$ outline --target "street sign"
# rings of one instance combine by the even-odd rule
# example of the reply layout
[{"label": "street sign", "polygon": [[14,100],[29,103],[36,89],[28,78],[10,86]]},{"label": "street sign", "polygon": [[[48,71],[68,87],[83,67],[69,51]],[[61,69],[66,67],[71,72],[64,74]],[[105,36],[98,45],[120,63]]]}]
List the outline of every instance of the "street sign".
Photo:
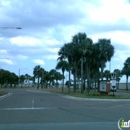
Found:
[{"label": "street sign", "polygon": [[100,91],[102,92],[106,92],[106,81],[101,81],[100,84]]}]

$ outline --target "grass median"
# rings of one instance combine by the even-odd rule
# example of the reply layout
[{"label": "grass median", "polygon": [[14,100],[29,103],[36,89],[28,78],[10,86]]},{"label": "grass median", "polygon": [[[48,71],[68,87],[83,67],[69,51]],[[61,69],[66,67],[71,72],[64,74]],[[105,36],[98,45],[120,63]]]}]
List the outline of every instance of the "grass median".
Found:
[{"label": "grass median", "polygon": [[0,91],[0,96],[2,96],[8,94],[8,93],[4,91]]},{"label": "grass median", "polygon": [[69,93],[67,88],[64,88],[64,92],[60,92],[63,90],[60,88],[48,88],[44,89],[46,88],[40,89],[33,88],[33,90],[40,91],[44,91],[58,93],[71,96],[83,98],[91,98],[106,99],[130,99],[130,96],[122,95],[117,95],[115,91],[114,96],[112,92],[107,95],[103,95],[96,91],[91,90],[89,94],[87,92],[86,90],[82,95],[81,92],[82,91],[78,90],[74,93],[73,88],[72,90],[71,88]]}]

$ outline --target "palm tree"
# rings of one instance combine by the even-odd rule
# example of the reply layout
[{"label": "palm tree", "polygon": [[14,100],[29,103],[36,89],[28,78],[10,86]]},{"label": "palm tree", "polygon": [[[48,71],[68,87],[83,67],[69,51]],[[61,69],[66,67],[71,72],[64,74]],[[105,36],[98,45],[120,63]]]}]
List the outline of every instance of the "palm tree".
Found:
[{"label": "palm tree", "polygon": [[55,68],[57,69],[61,69],[62,71],[63,79],[62,92],[64,91],[64,76],[65,78],[64,74],[65,70],[68,70],[68,62],[64,60],[60,60],[57,64]]},{"label": "palm tree", "polygon": [[119,88],[119,83],[122,76],[121,71],[122,70],[116,69],[115,68],[114,72],[116,75],[117,87],[118,90]]},{"label": "palm tree", "polygon": [[58,59],[63,60],[67,60],[68,62],[68,67],[69,75],[69,79],[68,92],[70,92],[70,79],[71,69],[73,61],[73,54],[74,52],[72,48],[73,48],[73,47],[72,43],[67,43],[69,44],[64,44],[63,48],[62,46],[58,53],[59,57]]},{"label": "palm tree", "polygon": [[124,63],[124,66],[122,70],[122,74],[125,75],[126,75],[126,91],[128,91],[128,79],[130,75],[130,57],[128,57]]},{"label": "palm tree", "polygon": [[75,64],[75,76],[76,78],[77,73],[76,75],[77,71],[77,67],[76,65],[79,63],[77,62],[81,60],[81,92],[82,94],[84,90],[83,87],[83,77],[84,79],[83,72],[84,74],[83,70],[83,66],[84,60],[88,62],[86,62],[87,70],[87,75],[88,87],[89,89],[89,76],[90,78],[89,74],[90,75],[89,71],[90,71],[89,65],[89,61],[90,53],[91,53],[90,51],[90,47],[92,44],[93,43],[91,39],[86,37],[88,36],[84,33],[79,33],[77,34],[73,37],[72,42],[73,43],[75,47],[74,48],[74,52],[75,52],[73,56],[74,56],[74,59],[73,60]]},{"label": "palm tree", "polygon": [[79,33],[75,35],[74,34],[72,41],[73,46],[74,44],[73,50],[74,48],[73,52],[76,53],[72,56],[74,56],[74,70],[73,68],[74,72],[74,92],[76,91],[75,87],[76,89],[76,84],[77,70],[77,66],[79,61],[81,60],[81,92],[82,94],[84,90],[83,89],[83,62],[84,56],[83,58],[85,44],[86,40],[86,36],[87,37],[85,33]]},{"label": "palm tree", "polygon": [[53,87],[55,78],[56,70],[55,69],[51,69],[49,72],[50,76],[50,83]]},{"label": "palm tree", "polygon": [[90,75],[91,71],[90,73],[90,67],[92,60],[93,46],[92,47],[93,43],[92,39],[88,38],[87,39],[85,50],[86,66],[87,72],[87,87],[88,91],[87,91],[89,94],[90,90]]},{"label": "palm tree", "polygon": [[111,43],[110,39],[99,39],[97,44],[98,46],[99,52],[101,53],[98,54],[101,64],[101,80],[103,80],[103,72],[105,65],[106,62],[111,60],[111,59],[114,54],[114,46],[111,45]]},{"label": "palm tree", "polygon": [[111,76],[111,74],[109,70],[105,70],[103,74],[106,79],[106,80],[110,80]]},{"label": "palm tree", "polygon": [[46,71],[44,73],[44,81],[46,85],[46,89],[48,86],[49,82],[51,78],[49,73],[50,72]]},{"label": "palm tree", "polygon": [[61,73],[56,71],[55,74],[56,85],[56,89],[57,88],[59,84],[58,81],[59,80],[65,79],[64,78],[64,77]]},{"label": "palm tree", "polygon": [[41,69],[40,65],[36,65],[38,66],[35,66],[33,71],[34,77],[38,79],[38,84],[37,89],[39,89],[39,83],[40,73],[40,69]]}]

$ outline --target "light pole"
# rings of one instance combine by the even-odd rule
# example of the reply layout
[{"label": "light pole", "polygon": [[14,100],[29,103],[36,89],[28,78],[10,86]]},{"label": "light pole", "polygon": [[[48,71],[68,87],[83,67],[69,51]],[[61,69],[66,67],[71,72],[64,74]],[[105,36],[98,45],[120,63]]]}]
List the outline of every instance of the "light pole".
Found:
[{"label": "light pole", "polygon": [[28,68],[22,68],[20,69],[19,70],[19,86],[20,84],[20,70],[26,69]]},{"label": "light pole", "polygon": [[20,27],[0,27],[0,29],[23,29]]}]

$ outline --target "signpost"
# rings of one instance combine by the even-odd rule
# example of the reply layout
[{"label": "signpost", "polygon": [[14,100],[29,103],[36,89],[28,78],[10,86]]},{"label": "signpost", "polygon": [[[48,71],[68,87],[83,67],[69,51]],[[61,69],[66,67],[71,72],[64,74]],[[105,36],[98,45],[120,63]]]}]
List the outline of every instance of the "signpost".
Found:
[{"label": "signpost", "polygon": [[114,97],[114,93],[116,86],[116,74],[114,73],[112,73],[111,78],[112,80],[112,84],[111,82],[112,86],[113,95]]}]

